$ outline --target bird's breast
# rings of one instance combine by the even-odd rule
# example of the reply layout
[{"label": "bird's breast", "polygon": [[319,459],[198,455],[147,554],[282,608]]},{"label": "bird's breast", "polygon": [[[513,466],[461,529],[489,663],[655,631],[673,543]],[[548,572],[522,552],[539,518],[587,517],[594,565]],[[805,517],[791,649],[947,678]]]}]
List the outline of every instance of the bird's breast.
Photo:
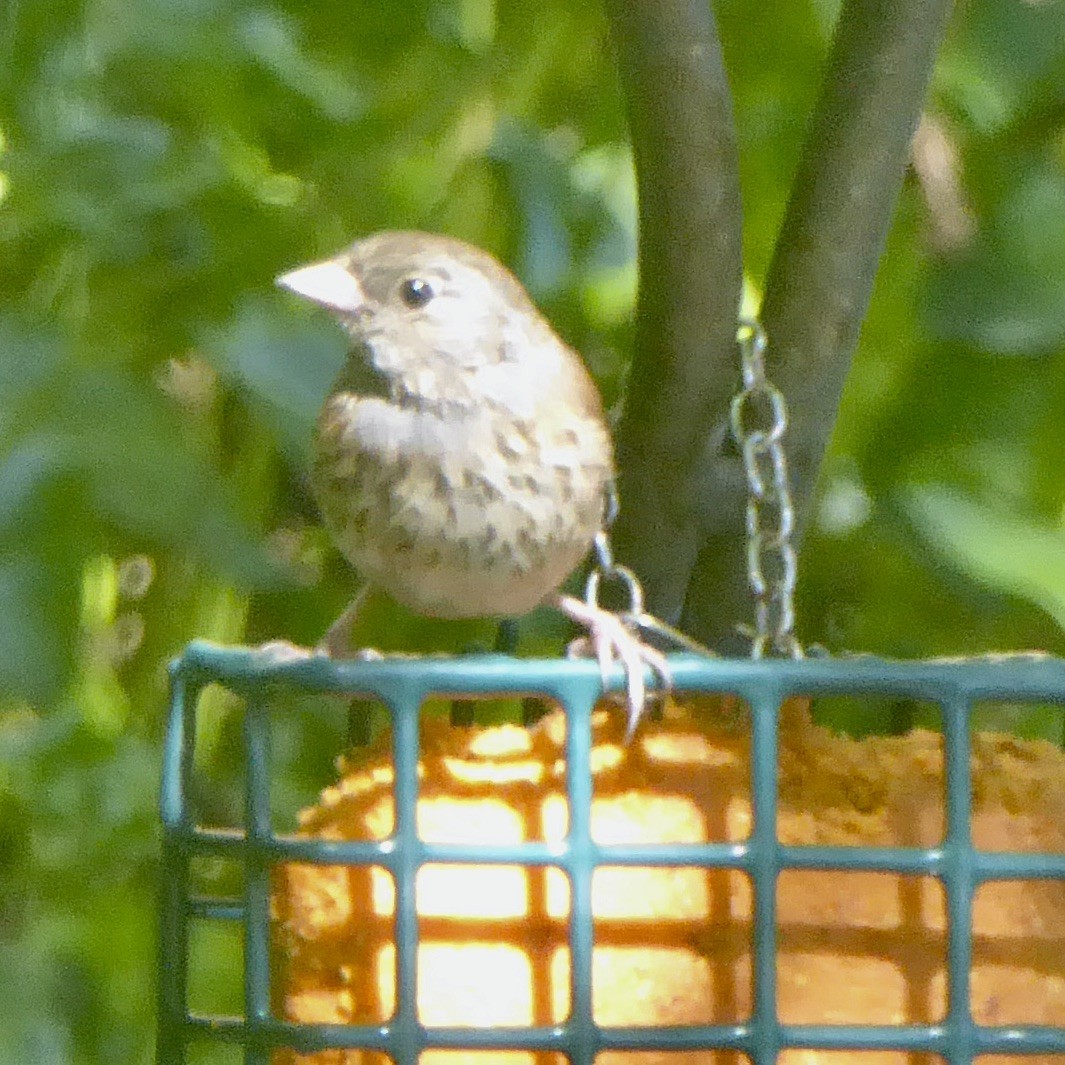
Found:
[{"label": "bird's breast", "polygon": [[445,412],[426,411],[384,399],[337,392],[326,402],[316,436],[314,486],[324,517],[346,557],[367,578],[413,609],[438,616],[506,615],[527,612],[558,586],[580,561],[602,523],[604,492],[613,469],[609,436],[600,419],[551,409],[517,420],[495,408]]}]

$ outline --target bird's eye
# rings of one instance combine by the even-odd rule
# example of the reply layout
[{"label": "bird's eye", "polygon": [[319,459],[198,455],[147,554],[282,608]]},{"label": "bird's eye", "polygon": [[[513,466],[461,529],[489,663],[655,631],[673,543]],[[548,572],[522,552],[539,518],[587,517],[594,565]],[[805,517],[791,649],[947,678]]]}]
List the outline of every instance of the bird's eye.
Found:
[{"label": "bird's eye", "polygon": [[432,285],[424,279],[415,277],[404,280],[400,287],[400,297],[406,306],[413,309],[424,307],[435,295]]}]

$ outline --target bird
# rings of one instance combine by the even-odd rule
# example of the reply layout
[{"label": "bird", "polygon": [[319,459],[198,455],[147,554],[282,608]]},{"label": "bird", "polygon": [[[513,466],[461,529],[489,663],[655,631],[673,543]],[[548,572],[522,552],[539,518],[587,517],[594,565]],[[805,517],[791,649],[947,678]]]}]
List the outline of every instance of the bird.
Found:
[{"label": "bird", "polygon": [[581,357],[556,334],[515,276],[488,252],[452,237],[424,232],[389,230],[366,236],[330,258],[297,267],[277,277],[277,285],[329,311],[348,337],[348,354],[321,411],[314,435],[311,486],[326,527],[339,550],[366,584],[313,650],[340,659],[361,653],[349,645],[352,625],[366,590],[374,586],[414,613],[435,618],[516,618],[548,603],[588,631],[576,650],[595,653],[604,676],[613,662],[622,662],[631,731],[644,709],[646,666],[668,688],[668,663],[622,616],[558,590],[602,535],[611,513],[615,474],[612,440],[600,394]]}]

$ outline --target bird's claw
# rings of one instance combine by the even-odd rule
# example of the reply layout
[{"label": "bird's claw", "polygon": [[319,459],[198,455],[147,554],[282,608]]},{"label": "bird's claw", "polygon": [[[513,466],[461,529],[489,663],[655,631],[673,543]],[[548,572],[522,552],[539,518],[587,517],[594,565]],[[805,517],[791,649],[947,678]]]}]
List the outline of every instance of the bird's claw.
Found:
[{"label": "bird's claw", "polygon": [[279,639],[265,642],[257,646],[257,651],[268,656],[274,664],[285,664],[313,659],[322,659],[364,661],[370,662],[381,661],[386,657],[382,652],[374,648],[362,648],[351,650],[344,654],[337,654],[324,641],[313,647],[305,647],[286,640]]},{"label": "bird's claw", "polygon": [[625,673],[628,717],[626,741],[631,739],[646,707],[647,695],[644,670],[649,667],[658,679],[662,691],[672,688],[672,679],[667,659],[660,651],[646,643],[627,625],[622,617],[603,608],[569,596],[559,596],[558,607],[568,618],[588,629],[588,635],[572,642],[567,649],[569,656],[586,656],[591,652],[597,658],[604,687],[608,681],[609,670],[615,661],[620,662]]},{"label": "bird's claw", "polygon": [[256,650],[270,658],[272,664],[285,664],[303,661],[322,656],[322,652],[317,648],[307,647],[299,645],[287,640],[277,639],[258,644]]}]

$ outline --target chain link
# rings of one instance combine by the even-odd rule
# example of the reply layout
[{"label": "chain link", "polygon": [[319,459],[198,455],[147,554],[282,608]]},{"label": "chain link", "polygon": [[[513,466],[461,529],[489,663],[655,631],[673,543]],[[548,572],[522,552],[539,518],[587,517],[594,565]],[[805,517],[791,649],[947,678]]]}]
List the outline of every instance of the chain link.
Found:
[{"label": "chain link", "polygon": [[769,651],[801,659],[805,654],[794,633],[795,622],[794,595],[797,578],[796,554],[792,540],[795,520],[786,457],[782,443],[788,419],[784,396],[766,377],[764,359],[767,339],[762,325],[755,319],[742,319],[737,338],[741,356],[742,388],[733,399],[730,413],[733,434],[741,450],[748,484],[746,519],[748,581],[755,600],[754,626],[751,635],[751,658],[763,658]]},{"label": "chain link", "polygon": [[646,610],[644,592],[641,582],[631,569],[615,561],[608,531],[617,517],[619,507],[615,485],[611,483],[607,488],[603,528],[596,536],[594,542],[594,563],[588,575],[585,587],[585,602],[590,608],[601,609],[599,599],[603,585],[612,582],[620,586],[627,600],[627,607],[617,614],[632,634],[642,631],[656,634],[683,650],[712,657],[712,652],[705,646]]}]

